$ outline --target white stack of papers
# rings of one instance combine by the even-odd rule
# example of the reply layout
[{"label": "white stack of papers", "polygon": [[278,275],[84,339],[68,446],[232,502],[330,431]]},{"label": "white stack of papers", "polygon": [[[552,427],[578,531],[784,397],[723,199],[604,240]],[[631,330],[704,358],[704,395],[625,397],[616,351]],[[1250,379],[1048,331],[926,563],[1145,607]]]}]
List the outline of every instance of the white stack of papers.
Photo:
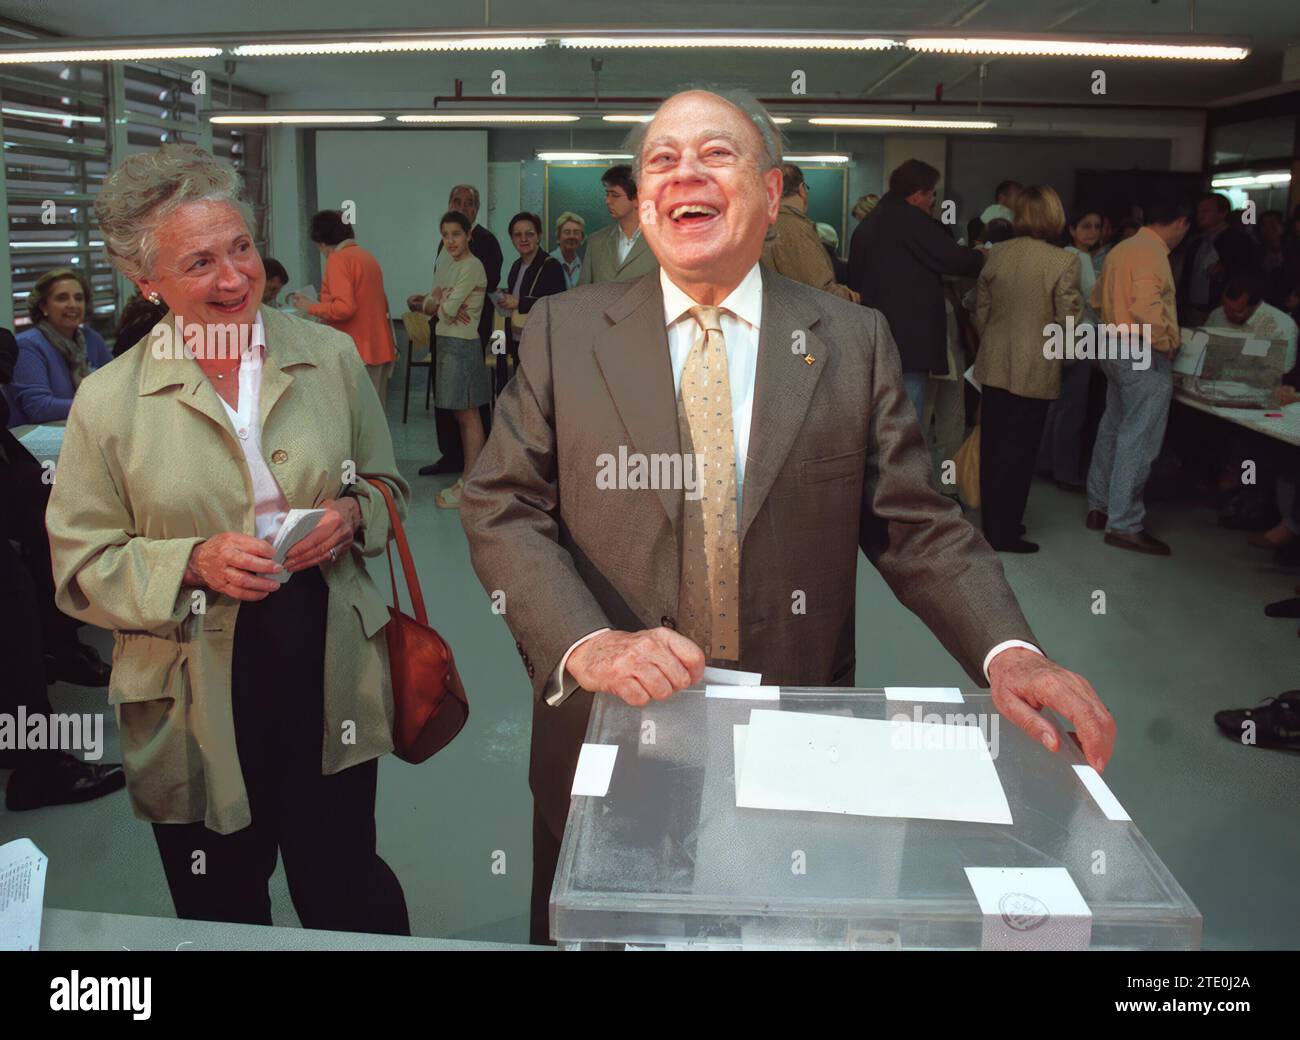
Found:
[{"label": "white stack of papers", "polygon": [[[274,562],[282,566],[289,551],[315,528],[326,511],[322,509],[291,509],[280,526],[272,545],[274,552]],[[287,572],[280,575],[270,575],[282,584],[289,579]]]},{"label": "white stack of papers", "polygon": [[978,727],[918,722],[907,719],[880,720],[754,709],[748,726],[734,726],[737,807],[1003,824],[1014,822],[985,738]]},{"label": "white stack of papers", "polygon": [[20,838],[0,846],[0,951],[31,951],[39,948],[45,881],[48,863],[47,858],[30,839]]}]

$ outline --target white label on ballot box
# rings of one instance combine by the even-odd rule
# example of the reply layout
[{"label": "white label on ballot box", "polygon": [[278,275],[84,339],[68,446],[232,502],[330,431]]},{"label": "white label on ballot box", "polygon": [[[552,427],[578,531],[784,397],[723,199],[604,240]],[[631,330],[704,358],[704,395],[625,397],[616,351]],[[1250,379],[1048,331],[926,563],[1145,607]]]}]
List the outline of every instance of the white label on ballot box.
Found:
[{"label": "white label on ballot box", "polygon": [[1073,765],[1074,770],[1105,816],[1112,821],[1130,821],[1131,818],[1097,772],[1094,767],[1085,765]]},{"label": "white label on ballot box", "polygon": [[608,793],[619,745],[605,745],[582,743],[570,796],[586,796],[603,797]]},{"label": "white label on ballot box", "polygon": [[753,709],[745,735],[732,733],[737,761],[736,803],[738,807],[890,817],[1009,824],[1014,822],[985,738],[979,727],[916,722],[904,716],[885,720]]},{"label": "white label on ballot box", "polygon": [[967,868],[965,872],[983,914],[982,948],[986,950],[1086,950],[1091,942],[1092,913],[1067,870],[1060,868]]},{"label": "white label on ballot box", "polygon": [[964,703],[964,699],[959,688],[937,687],[888,687],[884,688],[887,700],[896,700],[925,702]]},{"label": "white label on ballot box", "polygon": [[706,684],[756,686],[761,685],[762,681],[761,673],[757,673],[706,666],[704,672],[702,681]]},{"label": "white label on ballot box", "polygon": [[766,700],[775,701],[780,699],[780,686],[750,685],[720,685],[711,683],[706,685],[705,692],[706,698],[721,699]]}]

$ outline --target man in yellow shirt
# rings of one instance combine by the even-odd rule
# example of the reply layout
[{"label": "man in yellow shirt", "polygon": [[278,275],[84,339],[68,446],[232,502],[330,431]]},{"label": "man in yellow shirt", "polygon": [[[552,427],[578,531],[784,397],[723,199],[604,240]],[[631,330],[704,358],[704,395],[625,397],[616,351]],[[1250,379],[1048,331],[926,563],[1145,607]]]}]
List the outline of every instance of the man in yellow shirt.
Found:
[{"label": "man in yellow shirt", "polygon": [[1106,530],[1105,544],[1154,555],[1170,555],[1170,547],[1144,530],[1144,487],[1162,444],[1172,396],[1172,360],[1180,344],[1173,277],[1168,256],[1188,232],[1191,211],[1188,203],[1166,199],[1149,206],[1145,226],[1110,250],[1090,300],[1105,324],[1150,329],[1150,350],[1145,365],[1130,358],[1098,358],[1108,382],[1107,399],[1093,454],[1087,487],[1090,509],[1085,523],[1092,530]]}]

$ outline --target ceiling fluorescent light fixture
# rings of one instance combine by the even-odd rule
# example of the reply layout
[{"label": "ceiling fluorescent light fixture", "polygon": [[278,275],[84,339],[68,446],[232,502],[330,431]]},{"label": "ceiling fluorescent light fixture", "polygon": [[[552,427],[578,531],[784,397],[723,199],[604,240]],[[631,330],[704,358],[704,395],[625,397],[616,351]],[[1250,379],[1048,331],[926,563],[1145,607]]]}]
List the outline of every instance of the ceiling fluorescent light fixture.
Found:
[{"label": "ceiling fluorescent light fixture", "polygon": [[65,121],[91,123],[103,123],[100,117],[84,115],[70,114],[4,107],[0,109],[0,114],[17,117],[47,120],[59,122]]},{"label": "ceiling fluorescent light fixture", "polygon": [[535,153],[537,159],[545,161],[588,161],[627,160],[634,157],[629,153],[567,150],[542,150]]},{"label": "ceiling fluorescent light fixture", "polygon": [[788,153],[783,155],[783,160],[789,162],[840,164],[850,162],[850,156],[845,154],[831,153]]},{"label": "ceiling fluorescent light fixture", "polygon": [[42,49],[0,50],[0,64],[23,64],[190,59],[219,57],[223,53],[221,47],[203,46],[179,46],[143,45],[137,46]]},{"label": "ceiling fluorescent light fixture", "polygon": [[839,50],[862,51],[888,50],[899,46],[898,41],[889,38],[842,35],[818,35],[780,32],[770,33],[732,34],[684,32],[677,34],[622,34],[618,33],[559,36],[560,47],[585,49],[596,48],[650,49],[689,48],[762,49],[787,50]]},{"label": "ceiling fluorescent light fixture", "polygon": [[495,113],[473,114],[466,113],[448,114],[405,114],[396,116],[397,121],[401,123],[470,124],[487,123],[563,123],[579,121],[580,117],[576,115],[535,113]]},{"label": "ceiling fluorescent light fixture", "polygon": [[997,121],[948,118],[873,117],[834,117],[813,117],[808,120],[810,124],[822,126],[896,128],[935,129],[959,130],[963,129],[978,130],[998,129]]},{"label": "ceiling fluorescent light fixture", "polygon": [[1117,40],[1077,38],[1020,37],[918,36],[905,39],[907,49],[924,52],[971,55],[1074,57],[1089,57],[1127,59],[1201,60],[1233,61],[1245,59],[1250,53],[1250,47],[1217,42]]},{"label": "ceiling fluorescent light fixture", "polygon": [[229,125],[306,124],[368,124],[384,122],[387,117],[376,114],[338,113],[284,113],[276,114],[254,113],[210,115],[209,120],[212,124]]},{"label": "ceiling fluorescent light fixture", "polygon": [[1211,181],[1212,188],[1249,187],[1271,187],[1289,184],[1292,178],[1289,172],[1255,175],[1245,175],[1216,178]]},{"label": "ceiling fluorescent light fixture", "polygon": [[618,123],[647,123],[651,121],[653,117],[653,113],[645,113],[643,114],[607,114],[602,116],[603,121]]},{"label": "ceiling fluorescent light fixture", "polygon": [[546,36],[497,35],[469,36],[422,36],[328,40],[288,40],[241,44],[230,49],[233,56],[244,57],[371,54],[376,53],[456,51],[490,51],[535,49],[546,46]]}]

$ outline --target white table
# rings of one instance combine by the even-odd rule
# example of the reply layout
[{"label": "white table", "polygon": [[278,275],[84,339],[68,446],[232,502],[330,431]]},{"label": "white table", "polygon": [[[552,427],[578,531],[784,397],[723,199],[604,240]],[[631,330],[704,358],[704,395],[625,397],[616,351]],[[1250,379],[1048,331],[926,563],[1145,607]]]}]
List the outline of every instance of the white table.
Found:
[{"label": "white table", "polygon": [[[1217,417],[1242,427],[1294,446],[1300,446],[1300,401],[1284,407],[1271,407],[1263,409],[1223,407],[1209,404],[1176,390],[1174,394],[1174,399],[1194,409]],[[1283,413],[1280,418],[1269,418],[1279,412]]]}]

